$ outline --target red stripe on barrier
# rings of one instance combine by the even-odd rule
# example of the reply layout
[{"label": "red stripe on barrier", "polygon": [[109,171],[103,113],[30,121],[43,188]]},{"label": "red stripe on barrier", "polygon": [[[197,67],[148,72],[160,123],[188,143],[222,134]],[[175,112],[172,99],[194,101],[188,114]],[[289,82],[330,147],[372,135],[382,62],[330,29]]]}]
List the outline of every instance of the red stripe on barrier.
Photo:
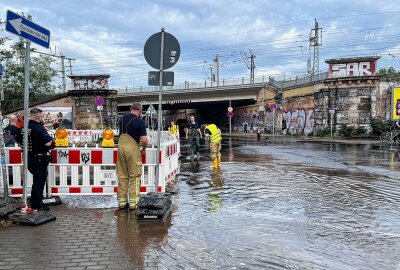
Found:
[{"label": "red stripe on barrier", "polygon": [[116,164],[118,159],[118,152],[119,151],[115,150],[113,152],[113,163]]},{"label": "red stripe on barrier", "polygon": [[69,193],[81,193],[81,188],[79,187],[73,187],[69,188]]},{"label": "red stripe on barrier", "polygon": [[142,164],[146,164],[146,152],[144,151],[141,156]]},{"label": "red stripe on barrier", "polygon": [[51,190],[52,193],[59,193],[58,188],[56,187],[52,187]]},{"label": "red stripe on barrier", "polygon": [[94,164],[102,164],[102,151],[100,150],[92,150],[91,153],[91,163]]},{"label": "red stripe on barrier", "polygon": [[114,187],[114,192],[117,193],[118,191],[118,187]]},{"label": "red stripe on barrier", "polygon": [[92,193],[103,193],[103,187],[92,187]]},{"label": "red stripe on barrier", "polygon": [[11,191],[11,195],[19,195],[23,194],[23,188],[12,188]]},{"label": "red stripe on barrier", "polygon": [[52,159],[51,163],[57,164],[57,150],[51,150],[51,153]]},{"label": "red stripe on barrier", "polygon": [[21,150],[9,150],[9,163],[12,164],[18,164],[22,163],[22,154]]},{"label": "red stripe on barrier", "polygon": [[70,164],[80,164],[80,151],[78,150],[69,150],[68,153],[69,159],[68,157],[69,163]]},{"label": "red stripe on barrier", "polygon": [[147,189],[146,186],[140,186],[140,192],[146,192]]}]

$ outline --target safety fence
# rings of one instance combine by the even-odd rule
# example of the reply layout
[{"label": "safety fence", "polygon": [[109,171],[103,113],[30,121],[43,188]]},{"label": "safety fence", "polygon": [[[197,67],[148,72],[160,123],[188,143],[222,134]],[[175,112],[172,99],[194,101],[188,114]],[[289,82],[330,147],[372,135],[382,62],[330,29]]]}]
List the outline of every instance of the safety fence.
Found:
[{"label": "safety fence", "polygon": [[[117,148],[63,147],[51,150],[52,161],[49,165],[48,187],[47,191],[49,195],[109,195],[116,194],[118,185],[118,180],[116,172],[116,164],[118,156]],[[165,192],[165,188],[168,183],[174,179],[179,172],[179,162],[180,148],[179,135],[165,136],[163,134],[159,157],[160,169],[158,187],[158,192]],[[19,147],[6,147],[5,152],[7,173],[6,177],[8,182],[9,190],[9,194],[14,197],[20,197],[23,193],[23,167],[22,152]],[[156,163],[156,158],[157,148],[152,144],[142,155],[142,172],[140,190],[142,194],[155,191]],[[32,183],[32,175],[28,172],[27,187],[27,193],[30,194]],[[0,192],[4,191],[0,180]]]}]

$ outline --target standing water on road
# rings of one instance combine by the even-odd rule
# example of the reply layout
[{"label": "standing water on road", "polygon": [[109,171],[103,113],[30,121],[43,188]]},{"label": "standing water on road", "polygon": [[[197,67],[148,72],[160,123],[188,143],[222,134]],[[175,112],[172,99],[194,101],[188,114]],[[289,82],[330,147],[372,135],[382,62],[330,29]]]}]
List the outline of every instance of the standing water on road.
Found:
[{"label": "standing water on road", "polygon": [[192,162],[184,160],[182,170],[188,176],[180,185],[180,193],[176,197],[173,224],[168,235],[168,244],[162,248],[165,255],[163,265],[173,268],[180,266],[186,269],[343,269],[400,269],[400,218],[398,214],[400,203],[400,174],[397,163],[394,171],[390,151],[371,145],[356,145],[309,143],[261,144],[243,141],[232,141],[223,145],[223,162],[221,171],[213,171],[208,159]]},{"label": "standing water on road", "polygon": [[[12,262],[7,252],[17,254],[21,268],[10,265],[16,269],[35,269],[44,266],[49,268],[86,266],[118,269],[185,269],[336,269],[340,270],[355,269],[400,269],[400,218],[398,212],[400,205],[400,179],[399,152],[380,145],[368,144],[357,145],[287,141],[275,143],[225,139],[222,146],[222,169],[212,169],[207,144],[202,146],[200,159],[186,159],[190,148],[183,140],[179,193],[172,196],[173,202],[172,216],[163,224],[138,223],[134,214],[116,209],[116,197],[71,197],[65,200],[65,205],[51,208],[57,217],[57,221],[35,228],[16,226],[0,229],[0,251],[0,261],[6,266]],[[38,249],[35,256],[31,256],[32,250],[26,243],[35,243]]]}]

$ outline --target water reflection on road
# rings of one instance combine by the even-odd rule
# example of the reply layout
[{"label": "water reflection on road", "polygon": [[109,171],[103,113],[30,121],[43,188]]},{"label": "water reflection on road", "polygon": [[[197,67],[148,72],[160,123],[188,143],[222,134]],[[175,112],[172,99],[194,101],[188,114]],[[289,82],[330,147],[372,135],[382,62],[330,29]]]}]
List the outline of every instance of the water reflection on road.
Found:
[{"label": "water reflection on road", "polygon": [[[182,173],[179,194],[174,196],[174,210],[166,244],[161,246],[161,265],[171,269],[338,269],[398,269],[400,262],[400,219],[398,213],[400,202],[400,179],[398,152],[378,145],[351,145],[328,143],[291,142],[270,144],[242,140],[234,141],[225,140],[223,145],[222,170],[212,170],[208,157],[193,161],[182,158]],[[207,154],[206,145],[203,154]]]}]

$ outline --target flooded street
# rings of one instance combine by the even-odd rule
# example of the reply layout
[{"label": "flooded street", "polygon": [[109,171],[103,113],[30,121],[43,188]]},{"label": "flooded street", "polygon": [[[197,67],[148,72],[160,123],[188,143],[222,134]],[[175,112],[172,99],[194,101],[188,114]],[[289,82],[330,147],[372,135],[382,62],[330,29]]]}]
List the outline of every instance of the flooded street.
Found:
[{"label": "flooded street", "polygon": [[[400,218],[398,212],[400,204],[400,160],[398,151],[389,151],[391,145],[325,143],[292,141],[260,142],[242,139],[223,140],[222,169],[212,170],[207,145],[202,145],[200,161],[187,159],[188,151],[187,141],[182,141],[181,174],[178,182],[179,192],[172,196],[173,212],[167,222],[159,224],[138,223],[135,216],[124,211],[115,210],[117,199],[110,197],[75,197],[71,199],[64,198],[64,205],[51,208],[57,217],[57,221],[35,228],[14,225],[0,230],[0,255],[5,266],[10,257],[17,256],[19,261],[24,263],[24,267],[18,268],[18,263],[10,269],[89,269],[190,269],[392,269],[400,270]],[[43,256],[32,256],[31,245],[36,248],[35,252]]]},{"label": "flooded street", "polygon": [[162,247],[164,265],[169,268],[198,269],[400,269],[400,218],[398,214],[400,203],[400,175],[398,153],[387,151],[391,146],[370,145],[350,145],[330,143],[293,142],[270,144],[241,140],[223,141],[223,163],[221,171],[213,171],[208,160],[196,162],[182,161],[182,171],[187,173],[188,178],[180,184],[180,192],[174,203],[173,223],[168,234],[168,244]]}]

